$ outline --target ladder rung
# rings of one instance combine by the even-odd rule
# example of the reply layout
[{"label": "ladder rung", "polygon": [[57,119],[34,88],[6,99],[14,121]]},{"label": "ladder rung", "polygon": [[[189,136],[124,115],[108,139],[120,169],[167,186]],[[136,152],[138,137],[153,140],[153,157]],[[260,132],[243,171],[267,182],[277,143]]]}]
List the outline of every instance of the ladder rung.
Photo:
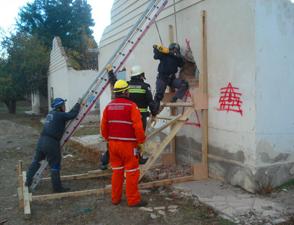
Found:
[{"label": "ladder rung", "polygon": [[161,105],[164,107],[193,107],[193,103],[189,102],[177,102],[175,103],[162,103]]}]

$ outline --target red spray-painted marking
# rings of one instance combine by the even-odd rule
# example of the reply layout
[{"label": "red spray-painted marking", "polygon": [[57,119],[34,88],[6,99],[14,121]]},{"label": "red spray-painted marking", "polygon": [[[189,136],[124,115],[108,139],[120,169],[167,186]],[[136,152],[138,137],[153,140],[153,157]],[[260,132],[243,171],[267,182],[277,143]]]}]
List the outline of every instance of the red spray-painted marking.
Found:
[{"label": "red spray-painted marking", "polygon": [[241,98],[242,94],[236,91],[240,89],[239,88],[233,87],[231,83],[229,82],[227,86],[228,87],[221,88],[220,91],[221,96],[220,97],[219,102],[219,106],[218,110],[220,111],[235,112],[240,113],[242,117],[243,116],[243,112],[241,108],[242,103],[243,103],[240,98]]},{"label": "red spray-painted marking", "polygon": [[[198,114],[196,110],[194,110],[196,119],[197,119],[197,122],[191,122],[187,121],[185,124],[185,125],[189,125],[199,127],[201,127],[200,120]],[[188,97],[191,98],[191,94],[189,90],[188,90],[185,95],[184,97],[184,101],[187,102]],[[183,107],[182,113],[184,112],[184,108]]]}]

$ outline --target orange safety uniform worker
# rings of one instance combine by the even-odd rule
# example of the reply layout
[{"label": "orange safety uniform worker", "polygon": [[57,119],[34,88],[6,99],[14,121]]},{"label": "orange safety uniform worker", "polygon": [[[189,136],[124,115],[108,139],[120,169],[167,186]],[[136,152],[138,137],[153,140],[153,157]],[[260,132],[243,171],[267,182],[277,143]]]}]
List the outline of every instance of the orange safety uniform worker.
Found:
[{"label": "orange safety uniform worker", "polygon": [[126,197],[129,206],[143,206],[147,204],[146,202],[142,201],[138,188],[138,184],[140,173],[139,168],[138,149],[140,144],[144,143],[145,137],[140,111],[135,103],[128,99],[128,92],[129,86],[127,82],[123,80],[118,80],[114,85],[113,91],[115,94],[115,99],[108,104],[104,110],[101,125],[101,134],[109,142],[110,163],[113,171],[112,178],[112,202],[115,206],[121,202],[124,177],[124,171],[126,174]]}]

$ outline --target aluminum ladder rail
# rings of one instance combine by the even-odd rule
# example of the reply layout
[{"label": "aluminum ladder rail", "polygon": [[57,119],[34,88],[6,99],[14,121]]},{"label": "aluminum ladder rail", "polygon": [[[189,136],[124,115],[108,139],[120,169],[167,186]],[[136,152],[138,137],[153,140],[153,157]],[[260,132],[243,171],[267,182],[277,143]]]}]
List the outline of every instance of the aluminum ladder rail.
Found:
[{"label": "aluminum ladder rail", "polygon": [[[133,51],[142,38],[154,22],[162,10],[164,9],[168,2],[168,0],[153,0],[142,15],[138,21],[119,47],[116,52],[107,63],[112,65],[115,73],[121,68],[129,56]],[[78,115],[75,119],[70,121],[67,125],[63,136],[60,142],[61,148],[67,142],[82,121],[94,105],[108,85],[109,84],[107,71],[103,69],[89,88],[82,98],[82,102],[80,111]],[[33,191],[41,180],[43,171],[47,168],[48,163],[46,160],[39,169],[33,178],[33,181],[31,187]]]}]

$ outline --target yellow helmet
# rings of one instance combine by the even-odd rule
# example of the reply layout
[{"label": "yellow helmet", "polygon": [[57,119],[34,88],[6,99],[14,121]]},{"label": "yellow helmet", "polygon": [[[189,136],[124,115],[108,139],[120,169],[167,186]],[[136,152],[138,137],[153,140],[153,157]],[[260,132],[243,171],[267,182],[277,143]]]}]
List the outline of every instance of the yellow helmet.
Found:
[{"label": "yellow helmet", "polygon": [[113,92],[117,93],[118,92],[123,92],[129,89],[129,87],[128,83],[124,80],[119,80],[117,81],[116,81],[114,85]]}]

